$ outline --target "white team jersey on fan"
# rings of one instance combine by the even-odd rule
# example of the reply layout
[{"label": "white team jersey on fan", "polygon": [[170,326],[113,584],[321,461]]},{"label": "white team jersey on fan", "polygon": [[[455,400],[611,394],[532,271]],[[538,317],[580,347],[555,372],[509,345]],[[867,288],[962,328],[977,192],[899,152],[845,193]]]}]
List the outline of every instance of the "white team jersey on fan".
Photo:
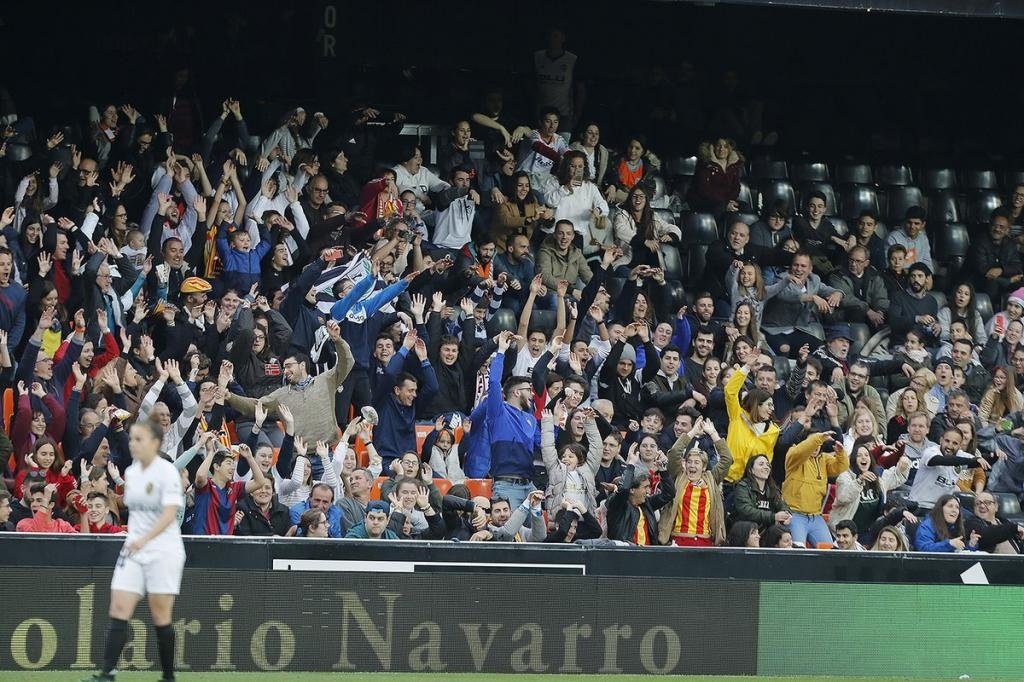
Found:
[{"label": "white team jersey on fan", "polygon": [[[158,456],[146,467],[136,460],[125,472],[124,502],[130,511],[126,543],[146,535],[153,527],[167,505],[180,507],[184,504],[180,473],[172,463]],[[167,528],[143,547],[141,553],[149,554],[173,551],[184,552],[179,526],[173,521]]]},{"label": "white team jersey on fan", "polygon": [[572,91],[574,76],[574,70],[578,57],[573,53],[566,51],[556,59],[552,59],[547,55],[546,50],[539,50],[534,53],[534,65],[538,95],[538,106],[543,107],[548,106],[557,108],[563,117],[571,117],[573,113]]}]

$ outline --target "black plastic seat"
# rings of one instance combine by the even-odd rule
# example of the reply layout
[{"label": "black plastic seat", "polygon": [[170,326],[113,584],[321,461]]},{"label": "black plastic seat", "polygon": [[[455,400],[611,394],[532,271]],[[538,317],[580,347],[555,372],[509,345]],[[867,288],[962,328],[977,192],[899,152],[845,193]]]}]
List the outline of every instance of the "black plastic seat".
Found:
[{"label": "black plastic seat", "polygon": [[869,210],[877,215],[879,211],[878,195],[873,187],[864,185],[848,185],[840,188],[840,199],[841,217],[851,221],[856,221],[862,211]]},{"label": "black plastic seat", "polygon": [[961,184],[963,188],[970,190],[994,190],[998,188],[998,181],[995,171],[991,170],[970,169],[964,170],[961,174]]},{"label": "black plastic seat", "polygon": [[809,182],[801,185],[799,195],[799,208],[801,213],[805,212],[808,199],[810,194],[817,191],[825,195],[825,215],[830,216],[839,215],[835,192],[831,184],[823,182]]},{"label": "black plastic seat", "polygon": [[855,163],[845,163],[836,165],[834,177],[836,185],[850,185],[873,184],[874,181],[871,167],[867,164]]},{"label": "black plastic seat", "polygon": [[620,296],[626,281],[626,278],[616,277],[609,277],[605,279],[604,286],[613,301]]},{"label": "black plastic seat", "polygon": [[738,203],[747,205],[753,209],[757,208],[753,199],[752,191],[746,182],[741,181],[739,191],[737,198]]},{"label": "black plastic seat", "polygon": [[868,326],[863,323],[851,323],[849,326],[851,334],[853,338],[849,349],[850,354],[859,354],[860,351],[871,337],[871,332]]},{"label": "black plastic seat", "polygon": [[947,306],[947,299],[945,293],[942,291],[934,290],[928,292],[931,297],[936,301],[937,307],[940,310]]},{"label": "black plastic seat", "polygon": [[706,266],[706,253],[708,249],[708,244],[696,244],[688,247],[686,253],[687,258],[686,275],[686,281],[690,288],[706,289],[706,283],[702,282]]},{"label": "black plastic seat", "polygon": [[683,267],[680,252],[678,247],[674,245],[661,245],[661,249],[665,278],[669,281],[682,281],[683,275]]},{"label": "black plastic seat", "polygon": [[894,186],[886,190],[886,203],[885,220],[891,223],[902,222],[909,208],[915,206],[923,207],[925,203],[923,195],[919,187],[909,186]]},{"label": "black plastic seat", "polygon": [[773,359],[773,364],[775,368],[778,380],[784,383],[789,377],[791,370],[791,366],[790,362],[786,357],[780,356],[775,356]]},{"label": "black plastic seat", "polygon": [[918,185],[925,190],[947,190],[955,188],[957,185],[956,173],[954,169],[946,167],[930,167],[921,169],[918,175]]},{"label": "black plastic seat", "polygon": [[1006,190],[1007,194],[1011,194],[1014,188],[1019,185],[1024,185],[1024,170],[1010,170],[1004,172],[1003,179],[1003,186]]},{"label": "black plastic seat", "polygon": [[829,220],[833,225],[838,235],[845,237],[850,234],[850,229],[847,221],[842,218],[835,216],[830,216]]},{"label": "black plastic seat", "polygon": [[750,161],[750,169],[749,176],[755,180],[785,180],[789,178],[788,166],[785,161],[780,161],[764,158],[756,158]]},{"label": "black plastic seat", "polygon": [[970,238],[967,228],[962,224],[954,223],[936,231],[936,237],[934,241],[934,255],[939,262],[947,263],[954,258],[966,256],[970,245]]},{"label": "black plastic seat", "polygon": [[987,293],[981,292],[976,292],[975,297],[975,307],[983,321],[987,323],[989,319],[991,319],[994,313],[992,302]]},{"label": "black plastic seat", "polygon": [[912,171],[908,166],[900,165],[883,165],[876,168],[874,172],[875,180],[879,186],[886,187],[904,186],[913,184]]},{"label": "black plastic seat", "polygon": [[760,216],[755,213],[736,213],[732,214],[733,220],[739,220],[743,222],[749,226],[751,226],[759,220]]},{"label": "black plastic seat", "polygon": [[774,201],[781,200],[787,202],[791,209],[796,206],[796,197],[794,189],[791,183],[786,180],[767,180],[762,182],[758,185],[759,205],[763,207],[770,206]]},{"label": "black plastic seat", "polygon": [[518,318],[511,309],[505,308],[498,308],[487,322],[488,333],[493,336],[504,330],[515,331],[518,326]]},{"label": "black plastic seat", "polygon": [[990,190],[983,190],[974,193],[968,197],[967,204],[967,213],[968,221],[972,224],[989,224],[992,211],[1002,205],[1002,199],[998,192]]},{"label": "black plastic seat", "polygon": [[542,330],[549,335],[555,328],[557,322],[556,311],[550,310],[543,310],[533,309],[530,321],[530,329],[534,328]]},{"label": "black plastic seat", "polygon": [[[960,211],[956,196],[953,190],[945,189],[929,190],[926,196],[926,208],[928,221],[934,224],[960,223]],[[902,223],[902,218],[898,221]]]},{"label": "black plastic seat", "polygon": [[709,213],[690,213],[683,216],[682,221],[682,241],[686,244],[698,244],[709,245],[718,239],[718,228],[715,216]]},{"label": "black plastic seat", "polygon": [[671,178],[680,177],[694,177],[696,170],[697,160],[697,156],[684,157],[678,156],[667,159],[664,169],[665,175]]},{"label": "black plastic seat", "polygon": [[996,500],[998,507],[997,515],[1005,518],[1020,517],[1022,513],[1020,502],[1018,497],[1011,493],[992,493]]},{"label": "black plastic seat", "polygon": [[800,184],[812,182],[829,182],[830,178],[830,173],[828,167],[825,163],[809,162],[799,162],[791,164],[789,178],[793,183]]}]

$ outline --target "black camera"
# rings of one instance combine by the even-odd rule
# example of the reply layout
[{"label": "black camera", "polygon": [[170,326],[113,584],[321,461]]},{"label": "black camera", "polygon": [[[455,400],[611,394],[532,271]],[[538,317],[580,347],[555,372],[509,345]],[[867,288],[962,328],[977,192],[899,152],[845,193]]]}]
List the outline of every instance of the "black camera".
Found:
[{"label": "black camera", "polygon": [[822,443],[821,450],[824,451],[837,451],[838,447],[838,442],[832,438],[828,438]]}]

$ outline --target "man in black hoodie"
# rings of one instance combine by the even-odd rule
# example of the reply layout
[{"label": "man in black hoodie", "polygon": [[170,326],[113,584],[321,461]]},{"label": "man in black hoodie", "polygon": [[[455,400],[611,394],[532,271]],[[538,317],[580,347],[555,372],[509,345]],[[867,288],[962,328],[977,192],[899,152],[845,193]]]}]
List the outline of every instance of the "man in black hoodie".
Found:
[{"label": "man in black hoodie", "polygon": [[658,524],[654,513],[673,502],[675,494],[675,489],[670,476],[664,475],[660,479],[659,490],[655,495],[651,496],[651,483],[649,475],[644,472],[636,473],[634,460],[638,460],[638,455],[633,455],[630,462],[626,467],[617,491],[607,499],[607,535],[609,539],[639,545],[658,545]]}]

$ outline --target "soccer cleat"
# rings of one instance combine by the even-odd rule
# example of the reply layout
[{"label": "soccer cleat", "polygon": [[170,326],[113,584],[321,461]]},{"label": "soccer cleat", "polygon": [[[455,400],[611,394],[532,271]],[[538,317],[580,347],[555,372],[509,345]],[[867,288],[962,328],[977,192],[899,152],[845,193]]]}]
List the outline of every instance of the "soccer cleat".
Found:
[{"label": "soccer cleat", "polygon": [[84,682],[114,682],[115,678],[114,674],[102,673],[98,673],[82,681]]}]

